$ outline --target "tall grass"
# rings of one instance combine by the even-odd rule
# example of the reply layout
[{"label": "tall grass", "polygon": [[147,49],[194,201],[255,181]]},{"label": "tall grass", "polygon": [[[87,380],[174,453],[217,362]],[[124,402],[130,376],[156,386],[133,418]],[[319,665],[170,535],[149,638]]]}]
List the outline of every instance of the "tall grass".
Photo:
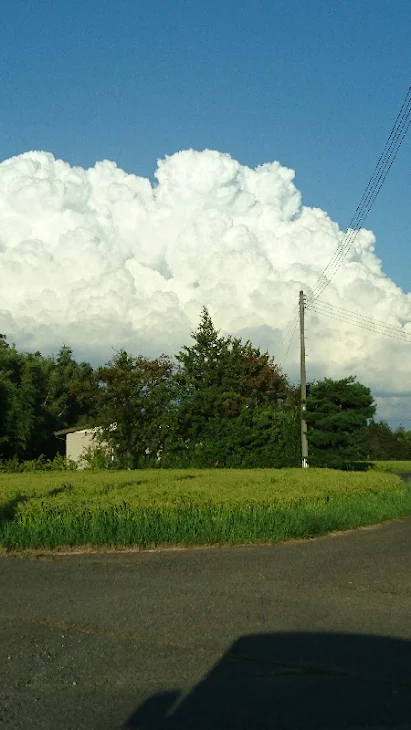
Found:
[{"label": "tall grass", "polygon": [[389,461],[375,461],[372,466],[373,469],[377,471],[390,472],[409,472],[411,475],[411,461],[398,461],[393,460]]},{"label": "tall grass", "polygon": [[114,547],[138,546],[223,544],[271,542],[300,537],[309,537],[411,514],[411,483],[405,484],[395,476],[377,472],[349,473],[310,469],[306,470],[241,470],[92,472],[16,474],[0,476],[0,545],[6,549],[74,547],[88,545]]}]

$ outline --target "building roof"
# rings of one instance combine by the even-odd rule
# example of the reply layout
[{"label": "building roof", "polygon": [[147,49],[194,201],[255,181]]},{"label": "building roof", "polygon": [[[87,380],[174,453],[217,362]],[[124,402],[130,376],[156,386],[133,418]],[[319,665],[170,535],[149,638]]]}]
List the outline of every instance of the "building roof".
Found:
[{"label": "building roof", "polygon": [[72,433],[84,431],[94,430],[95,427],[89,426],[80,426],[76,427],[73,427],[56,431],[54,433],[55,436],[61,436],[66,435]]},{"label": "building roof", "polygon": [[[72,433],[90,431],[95,433],[103,431],[102,426],[83,425],[83,426],[72,427],[55,431],[53,436],[61,436],[66,435]],[[113,422],[115,423],[110,424],[107,430],[112,432],[117,430],[117,422]]]}]

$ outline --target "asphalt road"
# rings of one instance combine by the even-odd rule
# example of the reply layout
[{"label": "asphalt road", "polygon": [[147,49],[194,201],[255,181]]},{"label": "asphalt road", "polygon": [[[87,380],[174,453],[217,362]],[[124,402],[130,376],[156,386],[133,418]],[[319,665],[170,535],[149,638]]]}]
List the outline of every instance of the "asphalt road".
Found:
[{"label": "asphalt road", "polygon": [[327,728],[411,728],[411,519],[379,527],[308,541],[269,546],[158,552],[0,558],[0,728],[10,730],[112,730],[123,728],[201,730],[284,728],[319,730]]}]

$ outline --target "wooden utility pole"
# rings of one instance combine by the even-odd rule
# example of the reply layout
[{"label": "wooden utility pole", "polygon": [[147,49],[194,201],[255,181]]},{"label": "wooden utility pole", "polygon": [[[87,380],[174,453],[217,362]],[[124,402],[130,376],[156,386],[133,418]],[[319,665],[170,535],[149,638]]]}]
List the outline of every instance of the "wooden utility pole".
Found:
[{"label": "wooden utility pole", "polygon": [[305,333],[304,324],[305,304],[303,291],[300,291],[299,300],[300,337],[300,371],[301,393],[301,464],[302,468],[308,468],[308,452],[307,429],[306,421],[304,417],[306,410],[306,401],[307,397],[306,378],[305,347]]}]

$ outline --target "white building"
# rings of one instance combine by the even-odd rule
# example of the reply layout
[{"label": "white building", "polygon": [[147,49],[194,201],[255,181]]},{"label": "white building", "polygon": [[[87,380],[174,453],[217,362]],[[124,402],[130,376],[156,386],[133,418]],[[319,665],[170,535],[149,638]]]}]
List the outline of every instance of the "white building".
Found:
[{"label": "white building", "polygon": [[[65,439],[65,457],[69,460],[74,461],[80,468],[85,466],[84,462],[82,463],[83,458],[87,452],[91,449],[97,448],[102,446],[107,448],[108,454],[108,459],[112,458],[112,451],[108,444],[99,440],[99,436],[101,433],[101,427],[86,428],[78,427],[74,427],[54,432],[55,437]],[[111,430],[115,430],[114,424]]]}]

